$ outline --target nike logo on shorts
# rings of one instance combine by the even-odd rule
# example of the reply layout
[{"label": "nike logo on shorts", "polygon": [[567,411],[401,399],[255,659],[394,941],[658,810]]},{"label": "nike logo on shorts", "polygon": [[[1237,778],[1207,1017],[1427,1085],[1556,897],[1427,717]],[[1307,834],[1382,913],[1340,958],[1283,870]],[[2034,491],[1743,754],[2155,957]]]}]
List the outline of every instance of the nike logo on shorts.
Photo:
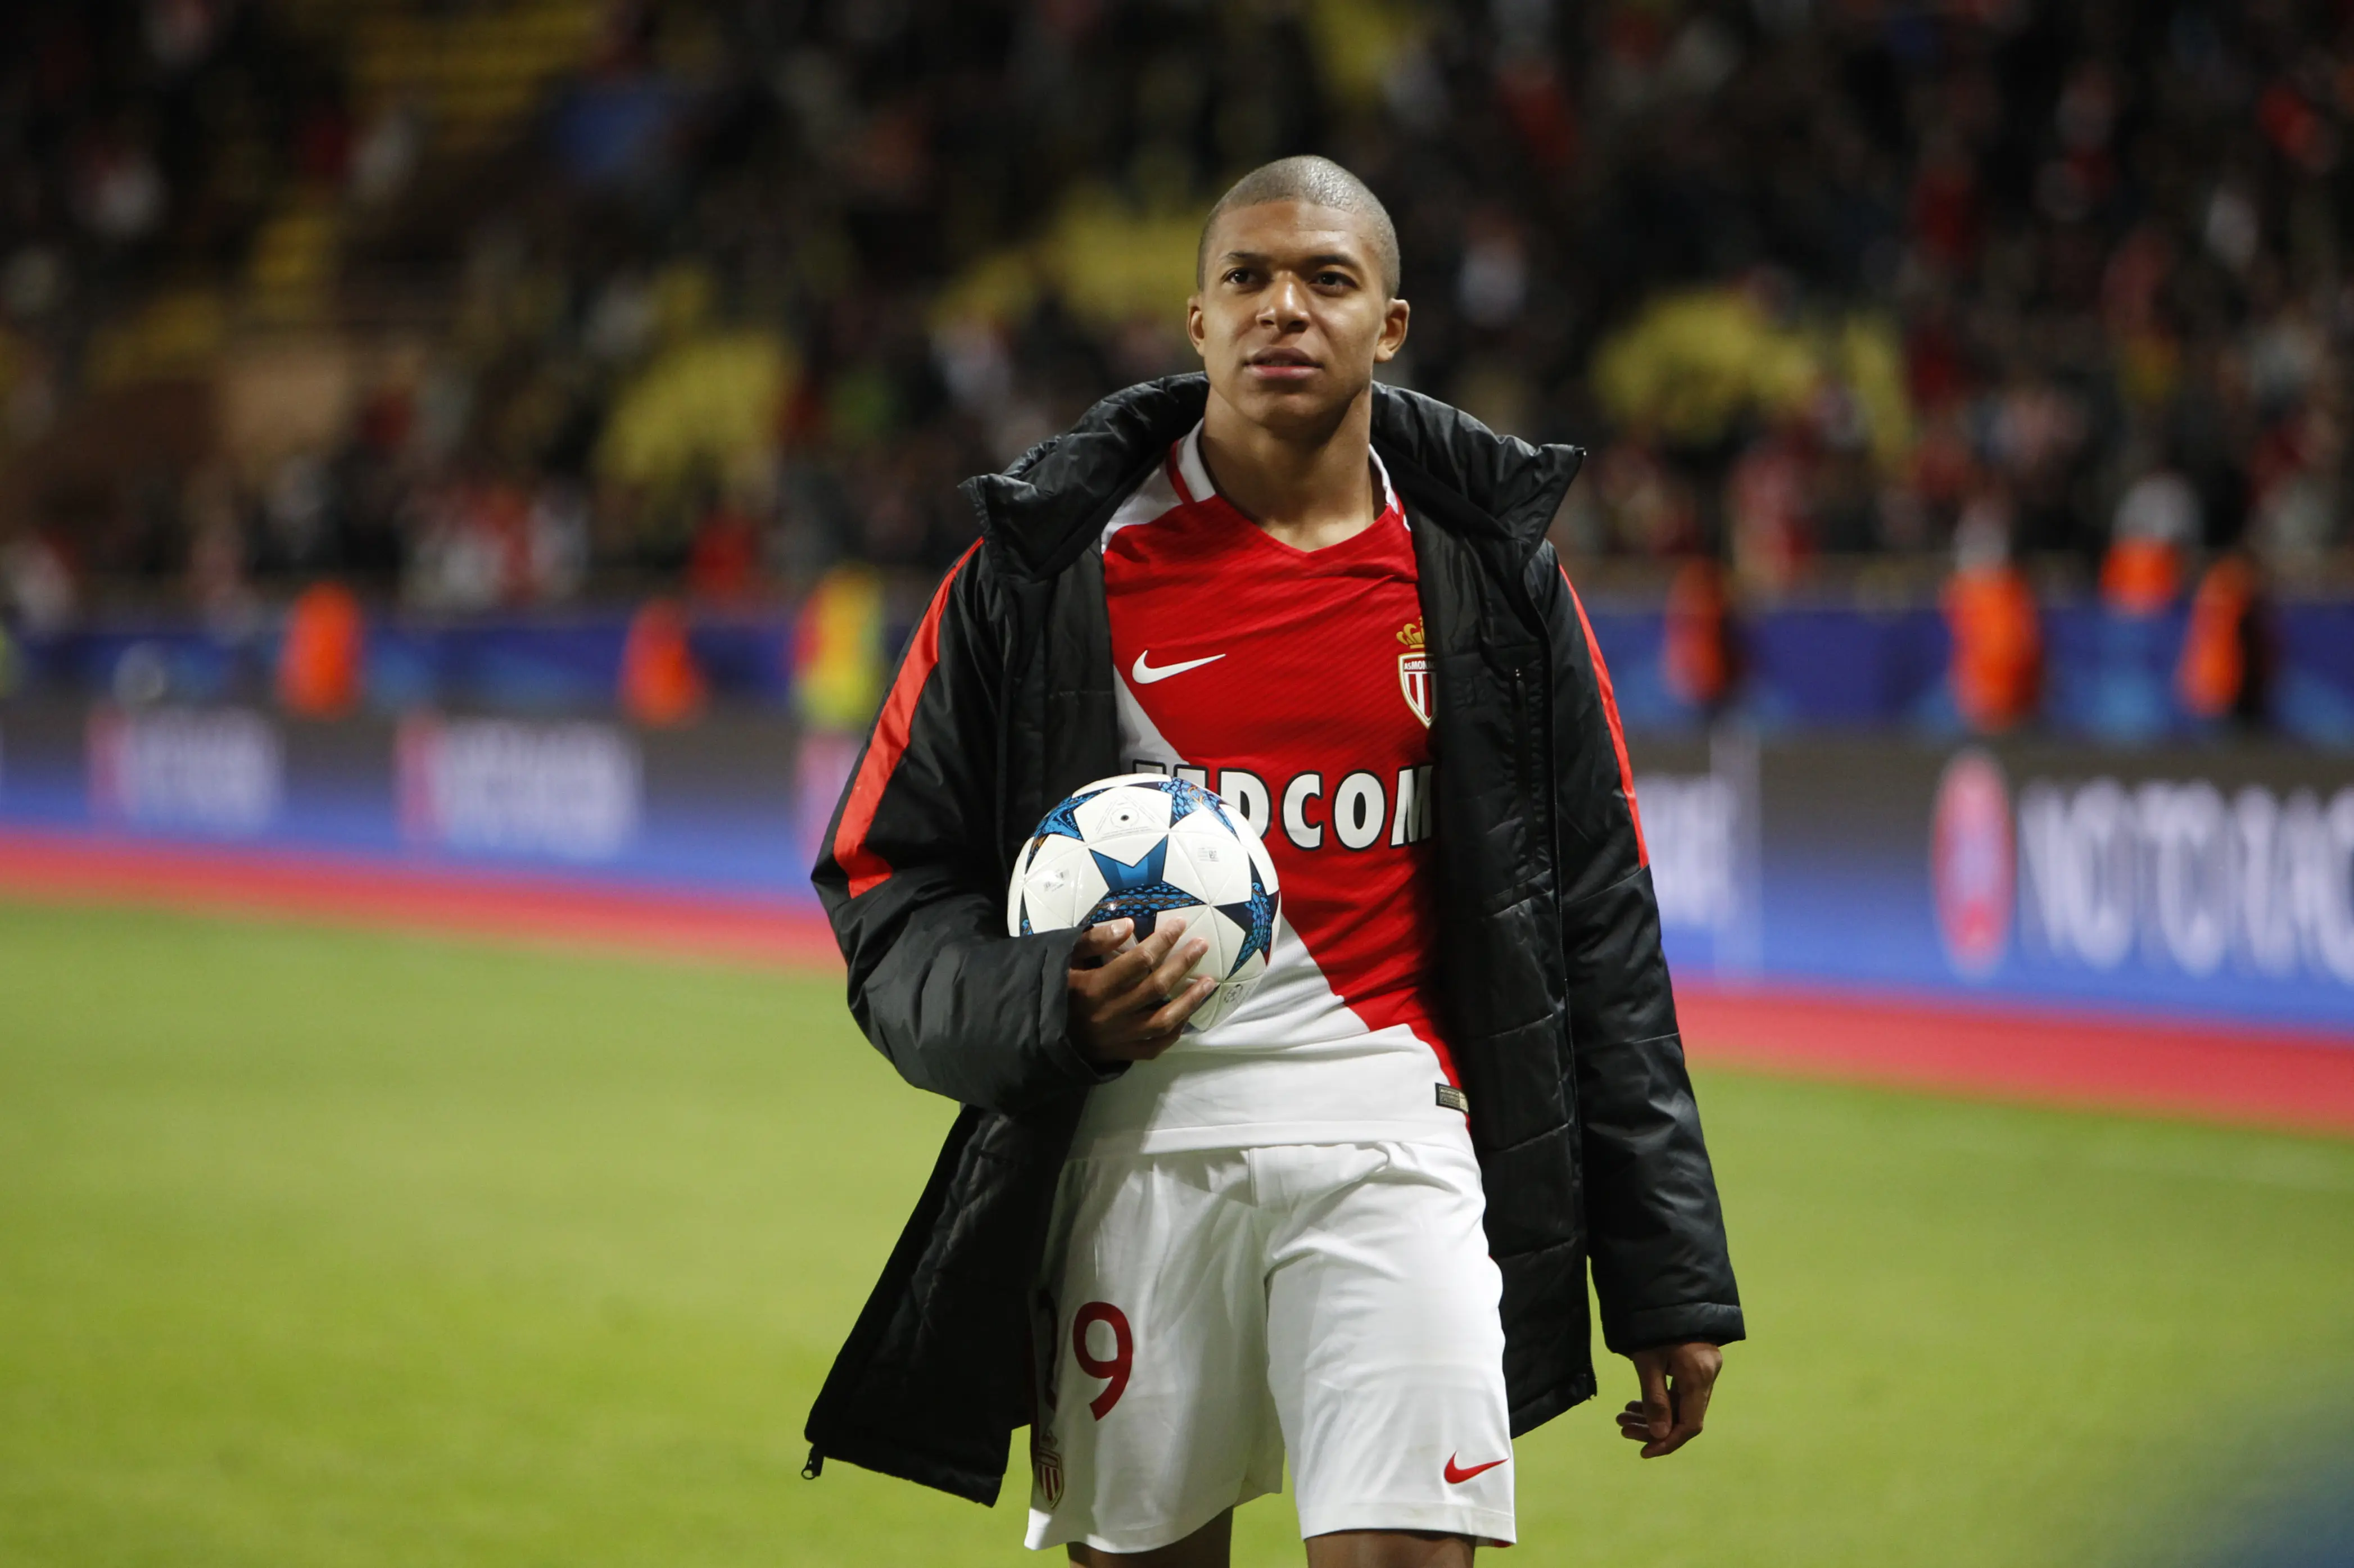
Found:
[{"label": "nike logo on shorts", "polygon": [[1155,668],[1148,665],[1149,650],[1140,652],[1131,669],[1131,677],[1138,684],[1150,684],[1223,659],[1225,654],[1215,654]]},{"label": "nike logo on shorts", "polygon": [[1458,1485],[1486,1471],[1506,1463],[1507,1459],[1490,1461],[1468,1467],[1458,1467],[1455,1456],[1451,1455],[1443,1471],[1445,1481],[1451,1485]]}]

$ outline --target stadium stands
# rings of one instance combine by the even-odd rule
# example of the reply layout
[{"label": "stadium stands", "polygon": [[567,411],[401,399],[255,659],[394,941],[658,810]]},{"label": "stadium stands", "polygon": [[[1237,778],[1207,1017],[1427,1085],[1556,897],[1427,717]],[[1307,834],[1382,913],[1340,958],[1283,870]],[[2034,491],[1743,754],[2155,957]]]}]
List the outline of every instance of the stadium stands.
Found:
[{"label": "stadium stands", "polygon": [[[1666,692],[1656,723],[1739,706],[1769,720],[2046,726],[2109,736],[2185,733],[2255,718],[2333,744],[2354,735],[2354,647],[2343,624],[2349,118],[2354,71],[2346,23],[2327,6],[1755,4],[1438,5],[1351,0],[1263,9],[1076,0],[855,5],[566,0],[27,0],[0,18],[0,94],[11,217],[0,282],[0,598],[30,681],[88,669],[55,640],[136,625],[208,636],[262,671],[281,607],[323,576],[361,591],[376,641],[463,635],[450,623],[671,593],[776,621],[837,563],[884,567],[890,620],[971,533],[951,482],[1011,458],[1110,386],[1185,366],[1176,324],[1198,212],[1224,178],[1264,157],[1313,145],[1358,167],[1396,210],[1416,320],[1402,377],[1522,434],[1594,449],[1556,535],[1640,650],[1681,562],[1716,560],[1735,639],[1723,693]],[[1942,588],[1958,559],[2002,586]],[[2041,604],[2040,638],[2017,632],[2023,595]],[[371,669],[379,703],[419,692]],[[1834,648],[1872,670],[1814,672]],[[1946,674],[1949,634],[1978,650]]]}]

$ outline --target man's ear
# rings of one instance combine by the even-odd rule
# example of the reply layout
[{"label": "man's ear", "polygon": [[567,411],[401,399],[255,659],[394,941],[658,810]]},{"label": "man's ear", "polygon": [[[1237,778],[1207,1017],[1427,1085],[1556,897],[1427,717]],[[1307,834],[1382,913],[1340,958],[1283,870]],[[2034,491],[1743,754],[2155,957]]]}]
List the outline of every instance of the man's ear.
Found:
[{"label": "man's ear", "polygon": [[1381,334],[1377,341],[1374,357],[1376,363],[1386,363],[1394,357],[1405,343],[1410,319],[1410,305],[1404,298],[1393,298],[1387,304]]},{"label": "man's ear", "polygon": [[1186,330],[1188,338],[1198,356],[1205,358],[1206,325],[1200,295],[1197,293],[1189,297],[1187,304]]}]

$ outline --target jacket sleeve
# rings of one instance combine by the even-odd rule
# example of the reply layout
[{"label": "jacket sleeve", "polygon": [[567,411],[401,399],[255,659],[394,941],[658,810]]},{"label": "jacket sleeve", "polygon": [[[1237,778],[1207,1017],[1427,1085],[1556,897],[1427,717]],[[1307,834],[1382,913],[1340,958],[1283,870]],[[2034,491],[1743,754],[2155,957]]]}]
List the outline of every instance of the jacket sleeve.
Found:
[{"label": "jacket sleeve", "polygon": [[1553,663],[1555,793],[1564,956],[1567,972],[1573,1079],[1580,1118],[1590,1255],[1606,1344],[1618,1352],[1690,1339],[1728,1342],[1744,1334],[1714,1180],[1681,1050],[1638,806],[1608,673],[1575,592],[1547,546],[1533,563],[1530,588],[1544,613]]},{"label": "jacket sleeve", "polygon": [[1016,938],[1006,935],[1006,895],[995,850],[1000,707],[1004,699],[1001,623],[991,612],[988,562],[975,546],[939,585],[915,632],[831,823],[812,877],[848,965],[849,1006],[869,1040],[911,1084],[975,1107],[1012,1112],[1105,1080],[1066,1038],[1066,979],[1076,930]]}]

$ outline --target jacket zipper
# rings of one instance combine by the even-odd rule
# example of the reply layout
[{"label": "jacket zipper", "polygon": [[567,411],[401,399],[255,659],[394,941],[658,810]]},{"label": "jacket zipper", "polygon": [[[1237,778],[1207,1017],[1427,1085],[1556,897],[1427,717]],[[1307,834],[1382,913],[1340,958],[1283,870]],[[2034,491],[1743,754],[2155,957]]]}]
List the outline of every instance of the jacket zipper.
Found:
[{"label": "jacket zipper", "polygon": [[1531,743],[1533,717],[1528,695],[1527,668],[1516,664],[1511,671],[1515,730],[1519,742],[1515,771],[1516,780],[1532,813],[1545,824],[1548,840],[1551,835],[1551,815],[1537,786],[1543,776],[1542,761]]},{"label": "jacket zipper", "polygon": [[1526,693],[1526,674],[1524,666],[1515,664],[1511,670],[1513,695],[1514,730],[1521,742],[1516,775],[1520,786],[1525,794],[1529,790],[1530,756],[1526,741],[1528,736],[1530,715]]}]

